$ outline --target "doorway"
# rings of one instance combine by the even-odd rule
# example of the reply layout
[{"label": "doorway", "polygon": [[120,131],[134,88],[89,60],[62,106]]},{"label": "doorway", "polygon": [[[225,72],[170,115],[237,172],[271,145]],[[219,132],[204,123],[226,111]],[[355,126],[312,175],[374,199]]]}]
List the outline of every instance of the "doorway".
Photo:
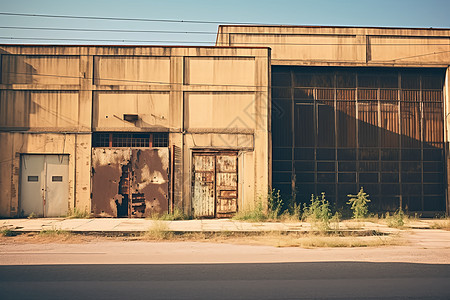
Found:
[{"label": "doorway", "polygon": [[194,217],[226,218],[234,216],[238,210],[237,203],[238,192],[237,183],[238,178],[237,167],[237,152],[208,152],[206,153],[193,153],[193,181],[192,185],[193,191],[193,196],[192,200]]},{"label": "doorway", "polygon": [[66,215],[68,207],[68,193],[69,189],[68,178],[69,155],[57,155],[53,154],[49,155],[23,154],[21,157],[21,165],[20,169],[21,173],[20,186],[20,211],[23,216],[34,215],[38,217],[56,217]]}]

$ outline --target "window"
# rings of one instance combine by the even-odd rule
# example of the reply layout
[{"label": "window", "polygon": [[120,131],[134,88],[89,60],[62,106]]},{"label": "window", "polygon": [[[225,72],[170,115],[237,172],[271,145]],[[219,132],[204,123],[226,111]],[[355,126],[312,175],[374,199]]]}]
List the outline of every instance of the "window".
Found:
[{"label": "window", "polygon": [[93,133],[92,138],[92,143],[93,147],[168,147],[169,142],[168,137],[168,133]]}]

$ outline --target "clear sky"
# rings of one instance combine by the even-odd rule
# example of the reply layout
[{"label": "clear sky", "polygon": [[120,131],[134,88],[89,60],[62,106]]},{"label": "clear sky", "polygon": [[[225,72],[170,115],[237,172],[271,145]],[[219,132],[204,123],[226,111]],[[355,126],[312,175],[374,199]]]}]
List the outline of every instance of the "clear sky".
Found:
[{"label": "clear sky", "polygon": [[[110,44],[207,45],[213,45],[218,24],[229,23],[247,23],[297,25],[366,26],[389,27],[419,27],[450,28],[450,0],[286,0],[258,1],[232,0],[220,1],[188,0],[184,1],[176,0],[130,0],[126,1],[108,0],[79,0],[75,1],[55,0],[0,0],[0,13],[40,14],[53,15],[87,16],[121,18],[141,18],[151,20],[159,20],[168,19],[176,21],[187,20],[210,21],[213,23],[166,22],[156,21],[104,20],[53,18],[5,15],[0,14],[0,43],[31,44],[41,43],[58,44]],[[106,31],[81,31],[72,29],[103,30],[116,30],[112,32]],[[170,31],[166,32],[123,32],[123,30],[140,31]],[[48,30],[48,28],[71,29],[73,30]],[[203,33],[191,33],[199,30]]]}]

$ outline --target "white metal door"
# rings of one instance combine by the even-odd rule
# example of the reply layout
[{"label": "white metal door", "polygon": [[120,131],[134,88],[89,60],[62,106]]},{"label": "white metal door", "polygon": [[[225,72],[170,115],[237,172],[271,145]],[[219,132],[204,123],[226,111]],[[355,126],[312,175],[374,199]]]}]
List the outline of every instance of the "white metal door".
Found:
[{"label": "white metal door", "polygon": [[68,202],[68,163],[69,159],[68,155],[46,155],[45,159],[46,165],[46,187],[45,191],[46,193],[45,197],[46,201],[45,206],[44,216],[49,217],[63,216],[67,214]]},{"label": "white metal door", "polygon": [[21,160],[21,176],[20,199],[20,208],[23,215],[27,216],[31,214],[41,217],[53,217],[67,215],[68,189],[68,155],[22,155]]},{"label": "white metal door", "polygon": [[46,178],[44,169],[45,167],[45,155],[21,155],[21,167],[20,208],[23,215],[28,216],[31,214],[41,217],[44,215],[44,205],[45,197],[44,199],[45,182]]}]

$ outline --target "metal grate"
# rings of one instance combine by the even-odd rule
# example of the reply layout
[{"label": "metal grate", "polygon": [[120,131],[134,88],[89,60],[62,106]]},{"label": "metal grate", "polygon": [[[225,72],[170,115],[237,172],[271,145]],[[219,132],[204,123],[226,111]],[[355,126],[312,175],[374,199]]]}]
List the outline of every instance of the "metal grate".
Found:
[{"label": "metal grate", "polygon": [[272,106],[282,111],[272,115],[273,167],[273,187],[281,190],[286,198],[295,196],[297,202],[308,202],[312,193],[317,195],[324,191],[328,199],[339,208],[345,206],[348,194],[357,192],[361,186],[371,195],[371,209],[383,211],[397,209],[400,204],[411,211],[441,211],[445,209],[444,158],[443,79],[445,74],[444,69],[353,68],[298,67],[274,66],[272,70]]},{"label": "metal grate", "polygon": [[92,141],[93,147],[158,147],[168,147],[169,144],[168,133],[93,133],[92,137]]},{"label": "metal grate", "polygon": [[168,133],[153,133],[153,147],[167,147],[169,146]]}]

